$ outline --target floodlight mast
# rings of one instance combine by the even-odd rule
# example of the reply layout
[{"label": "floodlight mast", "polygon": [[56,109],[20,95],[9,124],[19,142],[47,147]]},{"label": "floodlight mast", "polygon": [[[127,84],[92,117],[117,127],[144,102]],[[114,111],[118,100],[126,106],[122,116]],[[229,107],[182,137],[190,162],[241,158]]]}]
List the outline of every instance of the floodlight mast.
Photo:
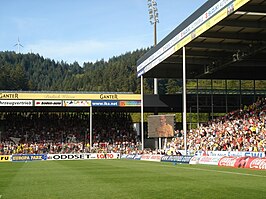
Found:
[{"label": "floodlight mast", "polygon": [[[148,0],[148,4],[149,18],[151,24],[154,25],[154,48],[157,44],[157,23],[159,23],[158,13],[157,4],[155,0]],[[154,78],[154,94],[158,94],[158,85],[157,78]]]},{"label": "floodlight mast", "polygon": [[[157,44],[157,23],[159,23],[158,12],[156,0],[148,0],[148,4],[149,18],[150,22],[154,27],[154,48]],[[154,78],[154,94],[157,95],[158,93],[158,82],[157,78]],[[157,140],[155,140],[155,141],[156,149],[159,144],[159,148],[161,152],[162,141],[160,137],[158,140],[159,142],[157,145]],[[155,116],[156,114],[157,116],[158,112],[157,106],[154,111]]]}]

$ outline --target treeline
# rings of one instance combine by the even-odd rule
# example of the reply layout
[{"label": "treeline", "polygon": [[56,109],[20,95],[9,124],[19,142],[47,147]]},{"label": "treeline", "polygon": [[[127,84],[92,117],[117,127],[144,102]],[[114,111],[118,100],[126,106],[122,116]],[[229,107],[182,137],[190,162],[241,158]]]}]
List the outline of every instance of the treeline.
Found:
[{"label": "treeline", "polygon": [[[144,55],[149,49],[142,49],[131,52],[128,52],[119,56],[115,56],[106,61],[102,59],[93,63],[89,62],[85,63],[81,66],[76,62],[69,64],[63,61],[60,62],[45,58],[37,54],[30,53],[26,54],[18,54],[14,52],[0,52],[0,90],[44,91],[76,91],[99,92],[127,92],[140,93],[140,78],[137,78],[137,68],[136,64],[138,59]],[[182,91],[182,81],[175,79],[160,79],[158,83],[158,94],[173,94]],[[146,94],[153,93],[153,79],[148,79],[144,78],[144,93]],[[225,89],[225,80],[213,80],[212,84],[214,89]],[[239,81],[235,80],[231,80],[227,82],[227,89],[239,89]],[[199,80],[198,84],[200,88],[209,89],[211,88],[210,80]],[[253,89],[254,82],[246,80],[242,82],[241,89]],[[196,80],[188,80],[187,83],[188,88],[196,89],[197,84]],[[265,89],[265,81],[256,81],[256,89]]]},{"label": "treeline", "polygon": [[[11,90],[34,91],[67,91],[110,92],[127,92],[140,93],[140,78],[137,78],[137,68],[136,64],[138,59],[146,53],[149,49],[147,48],[125,53],[119,56],[115,56],[106,61],[102,59],[93,63],[89,62],[85,63],[81,66],[76,62],[69,64],[63,61],[60,62],[45,58],[37,54],[30,53],[26,54],[18,54],[14,52],[0,52],[0,90]],[[159,93],[173,93],[177,88],[177,81],[169,80],[160,80],[159,85]],[[144,79],[144,93],[153,93],[153,79]]]},{"label": "treeline", "polygon": [[[142,49],[130,52],[120,56],[111,58],[108,61],[100,60],[93,63],[85,63],[81,66],[76,62],[69,64],[63,61],[59,62],[49,59],[44,58],[38,54],[28,53],[30,54],[18,54],[14,52],[0,52],[0,88],[1,90],[46,91],[99,91],[122,92],[139,92],[140,88],[140,81],[136,74],[136,62],[148,49]],[[147,89],[151,90],[150,86],[146,85]]]}]

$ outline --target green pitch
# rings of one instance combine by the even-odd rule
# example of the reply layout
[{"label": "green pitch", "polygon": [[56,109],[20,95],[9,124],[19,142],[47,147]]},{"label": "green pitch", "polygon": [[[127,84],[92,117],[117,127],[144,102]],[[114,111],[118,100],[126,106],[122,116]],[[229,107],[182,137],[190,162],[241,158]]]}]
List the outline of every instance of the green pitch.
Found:
[{"label": "green pitch", "polygon": [[214,166],[194,165],[184,165],[178,164],[140,161],[128,160],[88,160],[84,161],[48,161],[21,163],[12,162],[0,164],[0,199],[21,199],[19,198],[43,199],[64,198],[69,199],[87,199],[146,199],[203,198],[235,198],[239,199],[248,198],[266,198],[266,171],[228,168],[222,168]]}]

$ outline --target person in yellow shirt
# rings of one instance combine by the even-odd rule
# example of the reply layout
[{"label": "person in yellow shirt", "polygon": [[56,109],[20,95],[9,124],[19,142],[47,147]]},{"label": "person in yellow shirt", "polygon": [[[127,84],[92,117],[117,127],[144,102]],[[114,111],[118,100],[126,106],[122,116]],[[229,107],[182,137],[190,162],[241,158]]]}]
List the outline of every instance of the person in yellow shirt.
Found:
[{"label": "person in yellow shirt", "polygon": [[166,117],[165,115],[161,115],[160,118],[160,125],[156,130],[158,137],[173,137],[174,135],[174,131],[172,126],[166,122]]}]

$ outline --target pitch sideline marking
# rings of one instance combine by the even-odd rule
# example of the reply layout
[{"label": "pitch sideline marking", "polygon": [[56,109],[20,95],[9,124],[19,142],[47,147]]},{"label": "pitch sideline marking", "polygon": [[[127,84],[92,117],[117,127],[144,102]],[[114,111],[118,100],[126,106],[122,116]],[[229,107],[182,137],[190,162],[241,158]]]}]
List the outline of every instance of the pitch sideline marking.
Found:
[{"label": "pitch sideline marking", "polygon": [[189,168],[180,166],[179,168],[187,169],[192,170],[197,170],[204,171],[215,172],[220,173],[233,174],[237,175],[250,176],[259,177],[266,178],[266,176],[254,174],[242,173],[237,172],[223,171],[219,171],[210,169],[194,168]]},{"label": "pitch sideline marking", "polygon": [[[197,170],[202,171],[215,172],[219,173],[232,174],[238,175],[249,176],[259,177],[266,178],[266,176],[262,175],[253,174],[243,173],[236,172],[224,171],[220,171],[209,169],[195,168],[191,168],[179,166],[176,168],[179,168],[191,170]],[[170,167],[174,168],[173,167],[172,165],[160,165],[164,167],[166,167],[164,166]]]}]

